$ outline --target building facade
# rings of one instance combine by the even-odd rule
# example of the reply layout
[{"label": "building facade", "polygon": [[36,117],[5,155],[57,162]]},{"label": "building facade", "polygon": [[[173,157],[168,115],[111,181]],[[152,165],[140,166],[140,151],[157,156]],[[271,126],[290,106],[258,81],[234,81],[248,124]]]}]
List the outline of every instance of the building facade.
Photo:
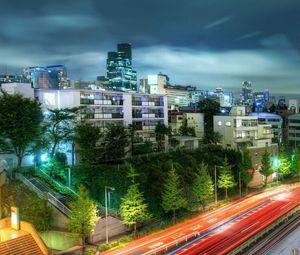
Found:
[{"label": "building facade", "polygon": [[220,133],[222,137],[221,140],[222,146],[226,148],[232,148],[237,149],[241,148],[245,146],[248,147],[252,146],[259,147],[268,147],[273,143],[272,140],[274,137],[272,126],[268,124],[259,124],[257,116],[247,116],[245,112],[245,107],[233,107],[229,116],[214,116],[214,131]]},{"label": "building facade", "polygon": [[107,61],[107,77],[110,82],[108,86],[109,90],[122,91],[137,91],[137,76],[136,72],[132,68],[132,57],[131,44],[126,43],[122,43],[117,45],[117,51],[112,52],[108,52]]}]

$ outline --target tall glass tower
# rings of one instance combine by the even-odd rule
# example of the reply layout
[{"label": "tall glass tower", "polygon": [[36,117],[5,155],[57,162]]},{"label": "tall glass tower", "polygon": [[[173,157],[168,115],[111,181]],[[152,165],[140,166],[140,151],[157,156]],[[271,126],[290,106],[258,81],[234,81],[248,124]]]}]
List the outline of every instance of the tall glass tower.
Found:
[{"label": "tall glass tower", "polygon": [[108,52],[107,63],[107,76],[110,82],[109,89],[113,90],[122,91],[137,91],[137,78],[136,71],[132,70],[132,57],[131,44],[125,43],[121,43],[123,44],[118,44],[116,52]]}]

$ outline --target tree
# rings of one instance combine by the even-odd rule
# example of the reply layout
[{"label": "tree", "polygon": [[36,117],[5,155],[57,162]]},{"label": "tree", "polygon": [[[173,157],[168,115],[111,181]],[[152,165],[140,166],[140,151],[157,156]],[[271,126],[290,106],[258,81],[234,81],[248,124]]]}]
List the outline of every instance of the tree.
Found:
[{"label": "tree", "polygon": [[70,141],[74,136],[74,129],[76,117],[77,111],[78,113],[78,108],[63,108],[61,109],[48,109],[45,119],[46,127],[46,138],[48,138],[51,144],[50,157],[53,158],[55,154],[56,150],[60,143]]},{"label": "tree", "polygon": [[75,131],[75,141],[76,143],[79,147],[78,151],[81,157],[82,162],[87,164],[89,165],[98,163],[103,159],[104,151],[101,140],[102,140],[104,135],[101,131],[100,127],[96,126],[93,126],[89,124],[81,124],[76,126]]},{"label": "tree", "polygon": [[137,174],[134,168],[130,168],[129,172],[128,177],[132,179],[131,181],[132,183],[129,187],[126,194],[123,198],[121,198],[120,210],[121,220],[122,218],[122,223],[129,226],[129,227],[134,226],[134,236],[136,236],[137,226],[138,223],[141,223],[149,219],[151,216],[148,212],[148,206],[146,202],[145,204],[145,200],[142,193],[140,192],[138,186],[140,185],[135,182],[135,178]]},{"label": "tree", "polygon": [[51,228],[51,222],[53,222],[53,218],[52,209],[48,204],[47,200],[41,198],[37,196],[35,192],[31,191],[28,187],[18,181],[13,181],[3,185],[2,190],[2,198],[0,206],[3,212],[2,216],[6,217],[10,217],[11,207],[15,206],[19,207],[20,211],[20,220],[27,221],[34,225],[37,230],[41,231],[50,230]]},{"label": "tree", "polygon": [[267,184],[267,180],[268,176],[269,176],[273,173],[273,169],[271,165],[271,160],[269,152],[266,150],[262,156],[261,162],[260,173],[265,177],[264,184],[265,185]]},{"label": "tree", "polygon": [[186,118],[184,118],[183,122],[180,128],[179,129],[179,134],[182,136],[190,136],[194,137],[196,136],[195,132],[195,128],[194,127],[190,127],[188,126],[188,122]]},{"label": "tree", "polygon": [[241,179],[246,188],[246,192],[247,190],[248,184],[250,183],[253,178],[253,173],[249,173],[248,170],[253,170],[253,168],[251,160],[249,150],[246,148],[248,147],[243,147],[242,152],[241,150],[242,156],[242,161],[240,165],[240,169]]},{"label": "tree", "polygon": [[300,154],[298,149],[296,148],[293,152],[291,160],[291,169],[293,173],[299,177],[300,171]]},{"label": "tree", "polygon": [[225,190],[225,199],[229,198],[228,197],[228,189],[234,187],[235,185],[234,177],[232,173],[231,166],[232,165],[229,165],[227,158],[225,158],[223,166],[220,171],[220,174],[218,180],[218,187]]},{"label": "tree", "polygon": [[205,207],[208,200],[210,198],[214,191],[214,186],[210,176],[209,175],[207,171],[207,165],[203,163],[201,163],[198,169],[198,174],[197,172],[196,177],[193,184],[193,196],[195,197],[196,201],[196,202],[201,204],[203,208],[205,211]]},{"label": "tree", "polygon": [[279,157],[279,163],[280,161],[279,168],[279,172],[283,177],[288,175],[290,173],[291,163],[289,158],[287,154],[283,148],[280,152]]},{"label": "tree", "polygon": [[41,123],[43,119],[43,116],[40,104],[37,100],[26,98],[18,94],[10,95],[3,91],[0,97],[0,151],[8,153],[14,153],[18,160],[17,166],[21,167],[23,158],[28,150],[32,148],[35,142],[35,141],[39,139],[41,127]]},{"label": "tree", "polygon": [[125,156],[125,148],[129,145],[128,140],[128,135],[126,131],[124,126],[113,124],[109,124],[106,128],[104,137],[103,144],[105,151],[105,160],[123,159]]},{"label": "tree", "polygon": [[163,124],[157,124],[155,128],[156,140],[158,144],[158,150],[161,151],[162,151],[164,147],[165,137],[171,134],[170,128]]},{"label": "tree", "polygon": [[206,128],[206,131],[204,132],[203,143],[206,144],[217,144],[221,142],[222,136],[219,132],[214,132],[213,129],[209,128]]},{"label": "tree", "polygon": [[73,201],[69,204],[71,212],[70,221],[68,225],[69,230],[80,235],[82,240],[82,252],[84,255],[85,247],[85,240],[88,235],[92,234],[97,221],[98,221],[97,210],[95,203],[88,198],[88,191],[82,184],[79,188],[79,195],[75,201]]},{"label": "tree", "polygon": [[173,212],[173,223],[175,223],[176,219],[176,210],[177,210],[186,206],[187,202],[186,198],[184,198],[183,193],[183,189],[181,184],[179,180],[179,176],[176,172],[172,165],[171,169],[168,173],[166,180],[163,186],[162,199],[162,206],[165,212],[167,213],[171,211]]},{"label": "tree", "polygon": [[130,138],[131,152],[131,156],[135,155],[134,154],[134,144],[136,140],[136,134],[137,128],[138,128],[136,123],[134,121],[133,123],[128,125],[129,134]]}]

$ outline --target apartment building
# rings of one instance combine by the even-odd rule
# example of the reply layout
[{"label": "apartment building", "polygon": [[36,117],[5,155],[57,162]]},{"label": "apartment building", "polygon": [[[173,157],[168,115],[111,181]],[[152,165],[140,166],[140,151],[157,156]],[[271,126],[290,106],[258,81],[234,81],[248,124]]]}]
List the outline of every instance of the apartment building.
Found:
[{"label": "apartment building", "polygon": [[221,142],[224,148],[233,148],[238,149],[244,146],[249,146],[266,147],[272,144],[272,140],[274,136],[272,126],[268,124],[259,124],[257,116],[247,116],[245,112],[245,107],[233,107],[229,115],[227,116],[214,116],[214,131],[219,132],[222,136]]},{"label": "apartment building", "polygon": [[[275,158],[278,153],[278,145],[272,142],[274,135],[272,125],[263,123],[264,124],[259,123],[258,116],[254,115],[252,116],[246,115],[245,107],[233,107],[229,115],[225,116],[214,116],[214,131],[220,133],[222,137],[221,142],[222,146],[226,148],[239,149],[243,147],[247,147],[250,152],[251,159],[254,170],[254,175],[252,181],[247,185],[250,187],[255,187],[263,185],[264,178],[259,172],[261,165],[261,159],[264,152],[267,151]],[[272,176],[268,176],[268,182],[272,181]]]},{"label": "apartment building", "polygon": [[272,140],[273,143],[278,143],[278,144],[282,143],[282,133],[283,123],[283,119],[280,115],[276,114],[263,112],[257,113],[253,113],[255,112],[248,114],[251,116],[257,116],[258,122],[260,124],[270,124],[272,127],[274,136]]},{"label": "apartment building", "polygon": [[287,120],[288,140],[290,146],[299,147],[300,143],[300,113],[298,113],[296,114],[288,115]]},{"label": "apartment building", "polygon": [[132,93],[92,90],[71,90],[36,90],[35,94],[42,104],[45,110],[49,108],[60,108],[81,107],[79,119],[82,121],[88,122],[103,128],[108,124],[112,123],[127,126],[134,123],[136,124],[137,132],[138,135],[141,139],[146,140],[155,141],[155,135],[154,131],[157,124],[168,124],[168,120],[167,101],[166,96],[158,95],[153,95],[137,93]]}]

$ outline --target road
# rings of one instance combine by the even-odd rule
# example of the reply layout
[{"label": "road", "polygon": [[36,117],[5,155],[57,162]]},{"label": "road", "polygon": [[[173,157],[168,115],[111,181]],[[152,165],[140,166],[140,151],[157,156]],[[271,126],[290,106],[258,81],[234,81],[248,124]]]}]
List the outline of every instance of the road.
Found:
[{"label": "road", "polygon": [[[243,237],[266,224],[271,217],[280,213],[284,213],[297,203],[292,199],[295,195],[300,195],[300,188],[297,188],[290,193],[287,185],[273,190],[258,194],[245,197],[210,212],[203,214],[179,224],[173,226],[167,229],[136,240],[130,243],[126,247],[113,251],[108,251],[103,254],[110,255],[119,255],[123,254],[130,255],[146,254],[149,252],[157,250],[171,243],[173,243],[189,235],[200,235],[195,242],[171,254],[201,254],[201,249],[208,254],[220,254],[214,253],[213,249],[223,252],[223,247],[222,243],[225,243],[227,247],[235,241],[233,240],[239,240]],[[258,215],[261,217],[259,223],[257,219]],[[228,241],[221,242],[223,239]]]}]

